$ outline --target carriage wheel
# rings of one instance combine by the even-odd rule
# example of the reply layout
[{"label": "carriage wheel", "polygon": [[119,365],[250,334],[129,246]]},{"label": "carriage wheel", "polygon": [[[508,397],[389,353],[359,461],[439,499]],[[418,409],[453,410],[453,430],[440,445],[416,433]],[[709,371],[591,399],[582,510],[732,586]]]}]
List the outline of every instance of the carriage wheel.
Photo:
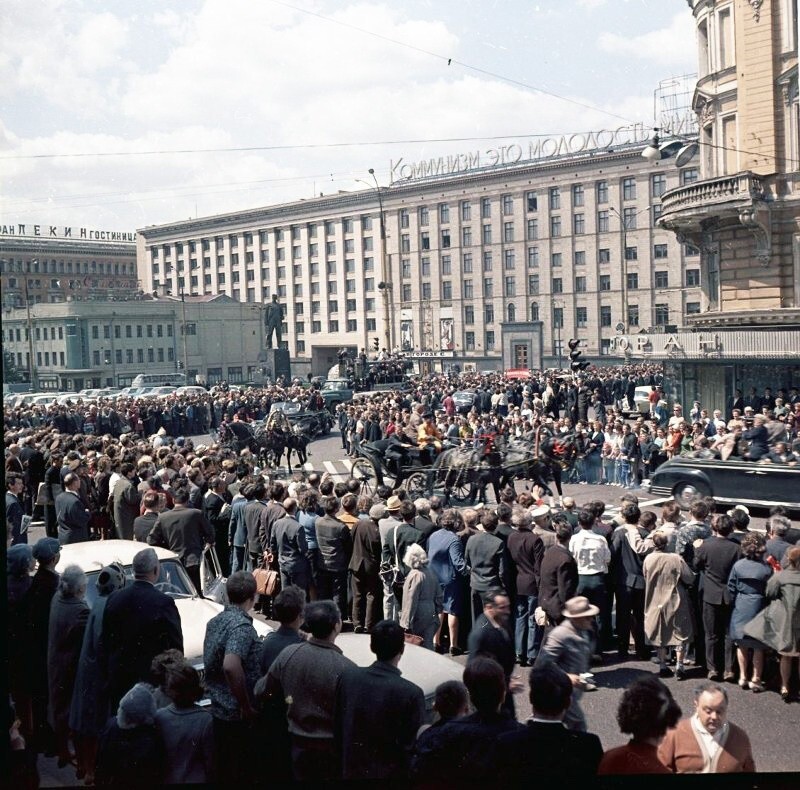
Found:
[{"label": "carriage wheel", "polygon": [[472,486],[466,479],[464,476],[459,476],[458,480],[456,481],[451,490],[451,497],[462,501],[466,501],[469,499]]},{"label": "carriage wheel", "polygon": [[352,477],[361,483],[361,492],[365,494],[374,494],[378,483],[376,471],[371,463],[367,460],[363,458],[358,458],[353,463],[351,473]]},{"label": "carriage wheel", "polygon": [[427,479],[428,475],[424,472],[417,471],[410,474],[405,480],[404,487],[412,499],[420,498],[425,496],[428,490],[428,486]]}]

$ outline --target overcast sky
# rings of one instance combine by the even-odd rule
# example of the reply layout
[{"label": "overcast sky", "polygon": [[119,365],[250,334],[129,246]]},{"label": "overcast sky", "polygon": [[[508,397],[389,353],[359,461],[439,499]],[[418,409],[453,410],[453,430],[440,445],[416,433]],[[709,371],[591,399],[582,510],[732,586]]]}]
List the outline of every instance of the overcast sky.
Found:
[{"label": "overcast sky", "polygon": [[[23,222],[121,230],[358,188],[372,166],[382,184],[388,183],[390,159],[414,160],[501,144],[484,139],[444,143],[411,141],[508,136],[508,142],[527,142],[526,135],[616,128],[632,122],[653,123],[653,92],[660,80],[696,71],[693,19],[684,0],[406,0],[399,2],[328,0],[128,0],[2,0],[0,12],[0,224]],[[197,152],[225,148],[253,148],[262,150]]]}]

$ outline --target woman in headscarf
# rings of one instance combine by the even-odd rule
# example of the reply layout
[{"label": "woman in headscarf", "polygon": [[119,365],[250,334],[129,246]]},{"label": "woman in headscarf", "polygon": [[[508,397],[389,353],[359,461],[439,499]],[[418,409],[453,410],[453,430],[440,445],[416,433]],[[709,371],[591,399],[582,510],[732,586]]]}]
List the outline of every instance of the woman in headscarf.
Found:
[{"label": "woman in headscarf", "polygon": [[404,582],[403,589],[403,605],[400,617],[400,624],[405,630],[422,638],[422,646],[433,651],[434,646],[433,641],[439,629],[439,614],[442,610],[442,590],[437,577],[429,567],[428,555],[419,545],[413,544],[407,548],[402,562],[411,569]]},{"label": "woman in headscarf", "polygon": [[80,654],[70,710],[69,725],[75,736],[78,774],[84,774],[87,785],[93,783],[97,748],[97,740],[110,715],[108,694],[104,675],[101,636],[103,616],[108,597],[115,591],[124,587],[126,579],[121,565],[113,564],[102,569],[97,577],[96,586],[97,596],[89,615]]}]

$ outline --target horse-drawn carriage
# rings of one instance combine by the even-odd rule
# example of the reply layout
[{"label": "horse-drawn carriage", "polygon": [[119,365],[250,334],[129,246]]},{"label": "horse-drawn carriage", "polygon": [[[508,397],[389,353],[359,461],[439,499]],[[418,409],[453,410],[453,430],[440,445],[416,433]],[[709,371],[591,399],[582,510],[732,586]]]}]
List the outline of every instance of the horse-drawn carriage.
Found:
[{"label": "horse-drawn carriage", "polygon": [[446,504],[454,503],[467,504],[485,500],[486,487],[492,486],[497,502],[503,488],[517,479],[526,479],[551,495],[549,483],[554,482],[558,493],[562,495],[562,472],[571,466],[577,454],[574,434],[556,435],[544,428],[539,428],[532,438],[510,438],[505,435],[487,435],[476,442],[472,440],[447,446],[433,458],[425,452],[394,437],[360,445],[352,470],[353,477],[360,480],[365,493],[373,493],[376,486],[385,484],[393,488],[404,487],[412,498],[436,494],[442,496]]}]

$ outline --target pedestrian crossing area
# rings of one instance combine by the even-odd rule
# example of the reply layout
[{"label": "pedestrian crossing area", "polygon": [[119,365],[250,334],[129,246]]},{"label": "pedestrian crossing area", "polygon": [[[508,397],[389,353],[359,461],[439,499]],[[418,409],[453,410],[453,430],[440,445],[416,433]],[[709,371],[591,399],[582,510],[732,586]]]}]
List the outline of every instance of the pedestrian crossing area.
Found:
[{"label": "pedestrian crossing area", "polygon": [[[348,458],[329,460],[313,462],[308,460],[304,465],[293,466],[290,473],[301,473],[305,475],[315,472],[321,475],[326,473],[337,482],[349,479],[352,475],[353,461]],[[278,471],[287,472],[285,464]]]}]

